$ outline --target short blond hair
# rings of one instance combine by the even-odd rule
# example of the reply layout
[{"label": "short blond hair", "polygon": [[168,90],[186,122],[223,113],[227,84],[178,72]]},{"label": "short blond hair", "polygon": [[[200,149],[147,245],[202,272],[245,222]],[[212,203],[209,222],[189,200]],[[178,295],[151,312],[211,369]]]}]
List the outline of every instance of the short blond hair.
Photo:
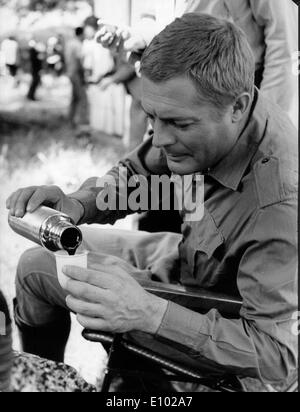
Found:
[{"label": "short blond hair", "polygon": [[204,97],[213,104],[221,108],[232,102],[243,92],[247,92],[253,95],[255,74],[255,59],[244,32],[234,24],[228,21],[205,14],[190,13],[178,18],[155,37],[143,55],[141,65],[142,74],[154,82],[163,82],[184,75],[191,79]]}]

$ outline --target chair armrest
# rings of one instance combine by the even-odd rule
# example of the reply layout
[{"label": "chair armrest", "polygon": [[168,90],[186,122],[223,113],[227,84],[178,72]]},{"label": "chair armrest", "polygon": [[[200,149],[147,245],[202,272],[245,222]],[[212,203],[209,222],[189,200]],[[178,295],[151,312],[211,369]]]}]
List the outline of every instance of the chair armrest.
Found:
[{"label": "chair armrest", "polygon": [[155,282],[146,280],[139,280],[136,276],[135,278],[142,287],[150,293],[173,302],[199,313],[206,313],[212,309],[216,309],[224,316],[231,318],[240,318],[240,311],[242,304],[242,299],[235,298],[222,294],[210,292],[199,288],[186,287],[179,285],[164,284],[159,282]]}]

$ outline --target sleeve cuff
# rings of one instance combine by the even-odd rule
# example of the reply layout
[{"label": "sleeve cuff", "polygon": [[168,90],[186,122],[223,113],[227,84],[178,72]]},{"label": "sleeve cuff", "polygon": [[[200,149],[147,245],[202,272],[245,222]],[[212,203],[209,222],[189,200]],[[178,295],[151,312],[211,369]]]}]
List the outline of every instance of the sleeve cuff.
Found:
[{"label": "sleeve cuff", "polygon": [[92,197],[90,191],[81,190],[68,196],[69,198],[77,200],[83,207],[84,209],[84,214],[78,223],[78,225],[80,225],[86,223],[91,223],[94,221],[98,211],[97,208],[96,203],[96,199],[93,195]]},{"label": "sleeve cuff", "polygon": [[200,345],[201,345],[201,340],[206,341],[208,336],[205,324],[205,317],[202,315],[176,304],[172,302],[169,302],[168,307],[159,329],[158,330],[156,336],[169,340],[194,349]]}]

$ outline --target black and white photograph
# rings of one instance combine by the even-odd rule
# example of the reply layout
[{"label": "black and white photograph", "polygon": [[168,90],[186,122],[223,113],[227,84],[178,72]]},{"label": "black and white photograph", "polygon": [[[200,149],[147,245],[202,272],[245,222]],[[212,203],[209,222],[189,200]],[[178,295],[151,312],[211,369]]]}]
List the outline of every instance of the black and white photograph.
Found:
[{"label": "black and white photograph", "polygon": [[298,284],[299,78],[300,60],[298,16],[298,0],[0,0],[0,393],[99,393],[99,408],[126,408],[130,410],[195,407],[199,393],[298,392],[298,344],[300,321]]}]

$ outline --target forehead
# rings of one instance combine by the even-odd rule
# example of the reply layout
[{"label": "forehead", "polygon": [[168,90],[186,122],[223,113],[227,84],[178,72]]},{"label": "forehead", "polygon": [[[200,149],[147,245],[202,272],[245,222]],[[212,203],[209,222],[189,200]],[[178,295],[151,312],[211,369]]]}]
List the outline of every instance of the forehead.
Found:
[{"label": "forehead", "polygon": [[195,115],[201,107],[204,108],[205,104],[201,102],[199,92],[191,80],[184,77],[179,77],[166,81],[157,83],[152,81],[145,77],[142,77],[142,102],[144,109],[150,113],[155,112],[158,116],[179,115],[184,116]]}]

